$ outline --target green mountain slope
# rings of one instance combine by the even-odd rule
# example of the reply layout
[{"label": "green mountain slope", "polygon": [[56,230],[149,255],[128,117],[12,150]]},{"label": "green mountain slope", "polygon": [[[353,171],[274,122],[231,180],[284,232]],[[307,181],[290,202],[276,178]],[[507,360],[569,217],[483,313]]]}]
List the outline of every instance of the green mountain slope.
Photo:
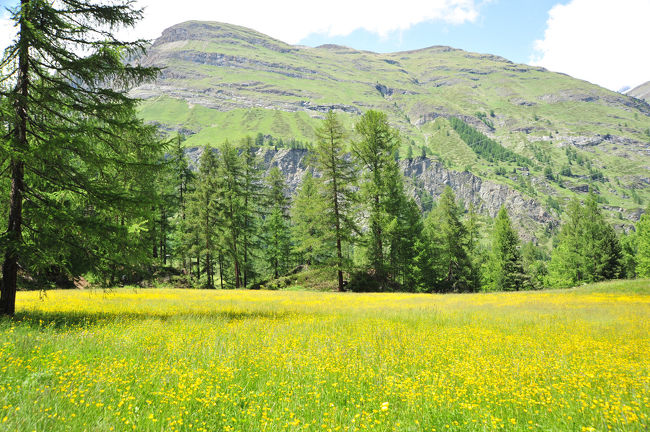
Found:
[{"label": "green mountain slope", "polygon": [[647,82],[628,91],[626,94],[646,101],[646,102],[650,102],[650,81]]},{"label": "green mountain slope", "polygon": [[[142,98],[141,116],[171,131],[179,130],[188,136],[187,145],[217,144],[225,139],[235,140],[247,135],[262,134],[275,139],[314,141],[314,126],[328,109],[341,112],[346,123],[351,127],[359,114],[369,109],[378,109],[386,112],[403,137],[402,157],[427,155],[458,171],[468,170],[477,175],[519,190],[542,202],[561,202],[591,187],[599,192],[604,206],[615,214],[624,208],[623,217],[634,219],[650,200],[650,106],[645,101],[606,90],[593,84],[539,68],[514,63],[497,56],[471,53],[447,47],[436,46],[414,51],[380,54],[331,45],[314,48],[289,45],[249,29],[221,23],[187,22],[168,28],[153,45],[142,63],[164,67],[162,75],[156,82],[134,89],[133,95]],[[457,117],[503,146],[532,161],[525,171],[514,162],[492,162],[474,152],[450,125],[449,117]]]}]

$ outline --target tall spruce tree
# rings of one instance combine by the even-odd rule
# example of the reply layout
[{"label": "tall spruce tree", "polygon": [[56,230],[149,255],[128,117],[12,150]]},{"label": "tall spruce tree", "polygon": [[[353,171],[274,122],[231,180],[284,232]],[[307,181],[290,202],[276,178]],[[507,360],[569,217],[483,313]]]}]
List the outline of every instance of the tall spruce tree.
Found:
[{"label": "tall spruce tree", "polygon": [[565,221],[560,232],[558,245],[553,251],[551,261],[549,265],[549,282],[555,286],[571,286],[581,283],[586,283],[617,278],[622,272],[622,251],[620,242],[612,226],[606,222],[598,206],[594,194],[590,193],[583,206],[576,199],[571,202],[567,208]]},{"label": "tall spruce tree", "polygon": [[523,263],[520,251],[520,241],[518,235],[512,226],[506,209],[502,206],[495,220],[494,224],[492,240],[492,251],[490,259],[490,282],[489,287],[491,290],[506,291],[518,291],[529,287],[528,279],[524,271]]},{"label": "tall spruce tree", "polygon": [[396,162],[393,155],[399,146],[398,132],[389,125],[386,114],[372,110],[368,110],[355,125],[355,129],[361,139],[353,143],[352,148],[356,161],[363,170],[363,181],[361,187],[362,200],[368,204],[368,225],[369,229],[365,241],[367,260],[375,274],[375,278],[379,285],[379,289],[383,289],[388,281],[388,272],[386,258],[387,239],[385,234],[386,226],[389,221],[386,211],[386,204],[388,193],[385,181],[391,171],[395,169]]},{"label": "tall spruce tree", "polygon": [[[340,122],[331,109],[316,132],[318,139],[314,149],[313,166],[322,175],[318,183],[321,195],[325,204],[323,213],[325,228],[322,233],[332,234],[336,250],[336,262],[338,285],[339,292],[344,290],[343,272],[344,270],[343,243],[351,241],[351,236],[355,229],[354,222],[352,215],[354,199],[354,183],[355,173],[353,164],[346,158],[344,142],[346,134]],[[327,242],[327,238],[322,240]]]},{"label": "tall spruce tree", "polygon": [[[145,191],[135,182],[130,190],[122,173],[147,167],[139,148],[150,146],[149,156],[159,150],[157,140],[137,139],[138,135],[148,133],[134,114],[136,101],[126,96],[129,87],[156,76],[156,70],[125,64],[123,60],[142,51],[145,45],[143,41],[128,43],[118,41],[111,31],[121,26],[132,26],[142,17],[142,11],[133,9],[130,1],[114,3],[62,0],[55,2],[36,0],[23,0],[11,13],[18,30],[16,40],[6,51],[1,63],[0,96],[8,100],[10,109],[3,110],[3,121],[9,125],[10,140],[2,142],[2,159],[8,158],[11,187],[7,198],[9,209],[7,229],[0,242],[4,255],[0,304],[0,313],[13,315],[19,262],[28,272],[59,265],[57,245],[76,243],[76,251],[83,250],[92,263],[99,264],[98,250],[109,250],[112,239],[102,239],[100,244],[91,244],[101,238],[89,232],[128,233],[119,237],[135,238],[141,224],[134,215],[142,208]],[[30,236],[49,240],[38,245],[25,241],[24,229],[30,230]],[[124,262],[111,262],[113,268],[124,266]],[[71,266],[64,263],[68,271],[73,272]]]}]

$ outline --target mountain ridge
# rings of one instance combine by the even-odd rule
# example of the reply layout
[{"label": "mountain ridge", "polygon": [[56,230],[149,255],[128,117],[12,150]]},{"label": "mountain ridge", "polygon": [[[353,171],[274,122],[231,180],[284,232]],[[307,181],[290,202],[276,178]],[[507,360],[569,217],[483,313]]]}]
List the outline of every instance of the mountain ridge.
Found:
[{"label": "mountain ridge", "polygon": [[[592,84],[534,66],[519,64],[491,54],[478,54],[440,45],[394,53],[374,53],[331,44],[317,47],[293,46],[253,30],[229,24],[192,21],[170,27],[154,43],[142,64],[165,67],[158,81],[136,88],[132,94],[143,99],[140,113],[145,120],[157,123],[170,132],[180,131],[188,136],[187,146],[216,145],[226,139],[237,140],[246,135],[263,135],[264,145],[281,146],[292,140],[313,143],[318,122],[329,109],[339,112],[343,122],[350,131],[358,115],[371,108],[385,111],[403,139],[400,158],[423,154],[457,172],[470,171],[480,178],[515,189],[540,202],[565,201],[591,188],[600,195],[603,206],[623,209],[634,215],[650,200],[650,136],[645,132],[650,126],[650,105],[645,101],[606,90]],[[533,161],[529,171],[520,170],[517,164],[489,162],[476,153],[463,141],[448,121],[455,116],[503,146]],[[613,210],[610,217],[619,218]]]}]

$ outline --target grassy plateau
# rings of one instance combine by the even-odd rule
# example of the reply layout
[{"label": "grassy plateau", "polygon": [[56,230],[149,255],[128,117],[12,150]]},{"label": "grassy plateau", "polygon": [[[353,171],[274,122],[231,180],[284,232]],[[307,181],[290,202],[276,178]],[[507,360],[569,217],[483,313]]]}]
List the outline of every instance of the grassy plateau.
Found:
[{"label": "grassy plateau", "polygon": [[224,291],[143,289],[19,292],[17,317],[0,320],[0,431],[123,431],[134,430],[157,431],[482,431],[486,430],[603,431],[646,431],[650,419],[650,280],[601,284],[569,290],[465,295],[349,294],[285,291]]}]

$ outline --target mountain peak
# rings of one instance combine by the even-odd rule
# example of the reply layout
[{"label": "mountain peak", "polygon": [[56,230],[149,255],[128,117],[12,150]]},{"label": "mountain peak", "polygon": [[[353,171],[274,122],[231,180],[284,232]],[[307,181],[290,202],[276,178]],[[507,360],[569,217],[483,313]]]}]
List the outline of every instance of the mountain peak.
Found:
[{"label": "mountain peak", "polygon": [[214,43],[224,42],[231,43],[240,43],[252,46],[262,46],[274,51],[285,52],[294,49],[291,45],[263,34],[252,29],[227,23],[203,21],[187,21],[175,25],[164,30],[161,36],[154,42],[154,46],[158,46],[173,42],[186,41],[202,41]]}]

